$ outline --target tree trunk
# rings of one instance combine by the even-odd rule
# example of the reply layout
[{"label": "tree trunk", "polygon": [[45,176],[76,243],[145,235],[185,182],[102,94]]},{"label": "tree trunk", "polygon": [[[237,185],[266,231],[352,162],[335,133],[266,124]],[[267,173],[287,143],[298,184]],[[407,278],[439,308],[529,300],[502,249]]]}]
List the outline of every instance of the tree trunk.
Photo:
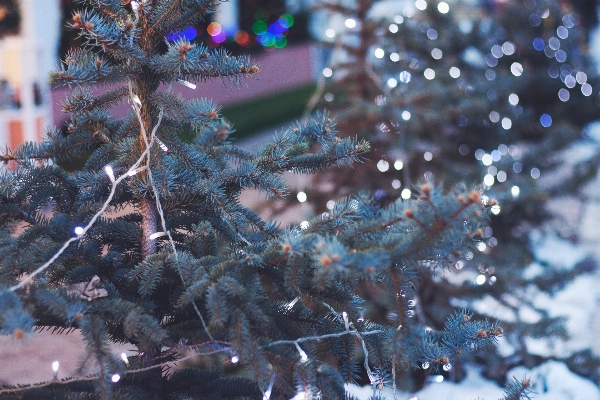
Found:
[{"label": "tree trunk", "polygon": [[142,241],[141,245],[142,249],[142,255],[143,259],[150,255],[154,254],[156,251],[156,239],[150,239],[150,235],[151,235],[157,232],[158,214],[154,200],[149,196],[141,198],[140,204],[142,219]]}]

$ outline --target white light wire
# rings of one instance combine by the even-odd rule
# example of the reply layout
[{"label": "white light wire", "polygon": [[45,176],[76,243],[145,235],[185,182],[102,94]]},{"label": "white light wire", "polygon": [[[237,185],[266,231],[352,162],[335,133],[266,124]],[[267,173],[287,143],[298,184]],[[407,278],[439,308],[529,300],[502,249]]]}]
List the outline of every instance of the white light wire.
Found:
[{"label": "white light wire", "polygon": [[[146,154],[147,158],[147,165],[148,175],[155,198],[157,210],[159,214],[163,231],[168,237],[175,258],[178,262],[178,254],[174,242],[170,233],[167,229],[163,211],[160,201],[158,191],[154,183],[150,167],[151,157],[149,150]],[[214,341],[213,337],[209,331],[204,319],[194,300],[192,304],[202,324],[205,331],[210,339]],[[145,128],[144,127],[139,109],[134,106],[134,109],[141,127],[143,137],[146,144],[148,147],[148,140]],[[154,140],[158,124],[153,130],[151,135],[153,140]],[[130,81],[129,84],[130,95],[133,99],[133,93],[131,83]],[[185,287],[185,282],[179,270],[178,270],[182,282]],[[168,91],[170,92],[172,86],[171,84]],[[160,114],[162,117],[162,109]]]},{"label": "white light wire", "polygon": [[104,213],[115,194],[117,185],[124,179],[130,177],[129,173],[137,169],[147,154],[154,143],[154,137],[149,143],[147,148],[138,159],[135,164],[132,165],[126,173],[113,180],[111,178],[111,190],[108,197],[99,211],[91,219],[80,234],[73,237],[66,241],[60,249],[45,263],[30,274],[22,279],[19,283],[9,288],[9,290],[14,292],[27,284],[31,279],[45,270],[61,255],[72,242],[80,240],[83,236],[93,225],[100,216]]}]

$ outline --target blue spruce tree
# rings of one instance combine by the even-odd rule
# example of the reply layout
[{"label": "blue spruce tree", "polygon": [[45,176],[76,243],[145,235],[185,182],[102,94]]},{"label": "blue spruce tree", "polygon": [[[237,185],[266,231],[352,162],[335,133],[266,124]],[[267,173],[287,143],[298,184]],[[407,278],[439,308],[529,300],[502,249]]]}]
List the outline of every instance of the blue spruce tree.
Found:
[{"label": "blue spruce tree", "polygon": [[[232,145],[228,140],[233,128],[219,116],[219,108],[208,99],[185,101],[172,87],[219,79],[236,86],[260,71],[250,60],[181,39],[165,43],[165,35],[194,24],[218,5],[210,0],[144,0],[124,7],[118,0],[81,0],[87,8],[75,13],[70,26],[79,29],[88,46],[70,53],[50,80],[73,89],[61,107],[71,115],[65,134],[54,128],[41,144],[26,143],[2,155],[0,214],[0,332],[19,341],[36,330],[51,329],[59,334],[78,328],[82,333],[87,351],[82,369],[89,368],[91,375],[0,388],[0,399],[287,399],[304,392],[307,398],[345,399],[344,383],[355,381],[362,370],[376,389],[387,383],[396,371],[414,368],[447,371],[460,354],[490,346],[503,331],[497,323],[474,319],[465,309],[453,312],[442,330],[428,330],[411,319],[413,293],[418,274],[451,267],[460,253],[474,247],[492,201],[483,201],[480,191],[458,187],[449,191],[425,183],[416,197],[380,206],[369,196],[363,194],[339,200],[330,212],[304,226],[279,230],[276,223],[264,221],[237,200],[245,188],[259,189],[272,199],[287,195],[282,172],[311,173],[331,166],[355,163],[369,150],[369,143],[336,136],[334,122],[324,113],[281,133],[255,154]],[[378,289],[391,317],[382,321],[372,321],[360,293],[365,284]],[[506,399],[526,398],[530,382],[526,378],[507,386]],[[138,352],[124,361],[111,352],[111,343],[128,343]],[[67,171],[60,165],[85,154],[85,164],[80,170]],[[190,368],[173,368],[175,362],[190,358],[189,352],[203,362]],[[124,119],[114,119],[109,112],[115,106],[132,108]],[[95,95],[90,86],[107,85],[105,93]]]}]

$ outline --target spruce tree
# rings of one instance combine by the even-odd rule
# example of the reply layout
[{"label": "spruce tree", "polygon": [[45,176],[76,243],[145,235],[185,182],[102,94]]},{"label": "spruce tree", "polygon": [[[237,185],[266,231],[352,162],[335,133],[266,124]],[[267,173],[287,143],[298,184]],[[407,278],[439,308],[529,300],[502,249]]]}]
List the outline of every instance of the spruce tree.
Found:
[{"label": "spruce tree", "polygon": [[[322,28],[333,48],[316,104],[335,111],[342,134],[367,138],[374,149],[369,155],[372,161],[349,173],[324,171],[307,193],[319,209],[338,195],[368,187],[383,203],[404,192],[409,197],[416,181],[460,181],[483,184],[485,194],[496,197],[500,204],[482,234],[484,243],[459,264],[468,281],[422,275],[418,290],[423,310],[420,321],[442,327],[449,297],[457,303],[470,304],[484,296],[494,305],[488,312],[505,309],[505,315],[518,316],[523,305],[531,305],[539,322],[505,321],[509,341],[516,351],[508,356],[497,353],[476,360],[486,366],[483,374],[502,382],[508,369],[520,364],[531,368],[545,359],[531,352],[525,342],[532,337],[564,340],[567,334],[561,318],[552,318],[548,311],[532,304],[532,293],[556,293],[574,277],[595,269],[590,259],[569,270],[542,261],[539,272],[525,269],[536,260],[532,241],[532,230],[575,240],[578,235],[546,208],[550,199],[578,195],[600,167],[600,152],[579,157],[565,156],[565,151],[579,145],[596,146],[585,134],[585,126],[598,118],[597,89],[600,83],[592,61],[586,52],[588,31],[580,26],[594,19],[576,13],[571,2],[546,0],[470,4],[419,0],[390,14],[389,3],[366,0],[351,3],[321,2],[333,21],[346,21],[345,27],[330,25]],[[582,357],[571,356],[564,360],[574,369],[597,381],[598,360],[585,351]]]},{"label": "spruce tree", "polygon": [[[250,60],[181,39],[165,43],[165,35],[195,23],[218,5],[210,0],[144,0],[125,8],[118,0],[81,0],[83,8],[73,15],[71,26],[80,31],[88,46],[71,52],[50,79],[73,89],[61,107],[71,115],[65,134],[51,128],[42,144],[26,143],[2,155],[0,218],[0,332],[17,340],[46,328],[62,335],[79,328],[87,346],[82,370],[90,375],[0,388],[0,398],[17,399],[288,399],[301,392],[308,398],[345,399],[344,383],[356,380],[362,368],[375,389],[389,383],[389,376],[408,367],[432,371],[449,370],[460,354],[487,348],[503,333],[498,323],[474,319],[466,309],[450,313],[442,330],[430,330],[415,322],[413,294],[418,275],[448,268],[480,241],[479,232],[494,201],[461,186],[448,191],[429,184],[422,185],[418,196],[381,207],[371,196],[361,194],[339,200],[331,211],[305,225],[279,229],[276,222],[265,222],[237,200],[243,189],[262,190],[270,199],[286,196],[282,172],[311,173],[330,166],[355,163],[370,149],[367,141],[336,137],[335,123],[324,113],[282,132],[255,154],[232,145],[228,139],[232,129],[209,99],[183,100],[174,85],[192,86],[214,78],[236,87],[260,71]],[[372,320],[361,294],[365,285],[380,292],[378,305],[389,310],[385,320]],[[530,382],[524,378],[507,386],[505,399],[526,398]],[[129,343],[138,353],[123,360],[111,351],[111,343]],[[81,156],[87,157],[83,168],[70,172],[60,165]],[[110,113],[113,106],[132,108],[128,116],[117,121]],[[203,361],[189,368],[172,368],[193,355]],[[98,95],[91,88],[103,85],[108,90]]]}]

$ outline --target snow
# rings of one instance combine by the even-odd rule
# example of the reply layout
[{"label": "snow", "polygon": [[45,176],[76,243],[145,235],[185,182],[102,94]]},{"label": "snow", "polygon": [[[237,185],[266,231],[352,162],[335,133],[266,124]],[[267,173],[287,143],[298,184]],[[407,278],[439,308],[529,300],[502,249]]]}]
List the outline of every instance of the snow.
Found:
[{"label": "snow", "polygon": [[563,289],[557,292],[552,296],[544,292],[539,292],[534,299],[534,306],[547,310],[551,317],[558,317],[562,316],[566,318],[565,324],[570,338],[565,341],[557,341],[553,343],[547,338],[539,339],[526,338],[526,344],[529,352],[546,357],[567,357],[575,351],[592,347],[596,338],[590,333],[593,331],[594,317],[598,299],[597,292],[597,277],[593,275],[580,275],[571,282]]},{"label": "snow", "polygon": [[[450,382],[446,380],[439,383],[434,381],[430,382],[425,388],[418,392],[414,393],[397,393],[397,400],[472,400],[477,398],[496,399],[502,396],[503,390],[494,382],[487,380],[482,377],[478,368],[469,365],[466,369],[467,377],[459,383]],[[346,390],[360,400],[365,400],[374,393],[370,386],[360,387],[353,385],[347,385]],[[377,393],[390,400],[395,399],[392,388],[386,388],[382,391]],[[305,400],[301,397],[293,400]]]},{"label": "snow", "polygon": [[553,266],[570,270],[578,263],[582,261],[587,255],[586,251],[574,245],[568,241],[557,237],[556,235],[550,233],[544,234],[537,230],[533,230],[530,235],[532,242],[534,254],[538,262],[546,262]]},{"label": "snow", "polygon": [[536,393],[532,397],[536,400],[600,400],[600,390],[594,383],[571,372],[564,363],[556,361],[548,361],[530,370],[523,367],[518,367],[514,368],[508,372],[508,376],[513,376],[519,379],[526,377],[532,380],[532,391]]},{"label": "snow", "polygon": [[[556,361],[548,361],[531,369],[523,367],[515,367],[507,373],[507,379],[514,378],[520,379],[527,378],[532,380],[532,392],[531,397],[536,400],[600,400],[600,390],[594,383],[571,372],[564,363]],[[476,399],[495,400],[503,397],[503,389],[494,382],[482,377],[478,368],[471,366],[466,366],[467,377],[459,383],[450,382],[446,380],[440,383],[431,382],[421,391],[414,393],[397,393],[397,400],[471,400]],[[366,400],[374,393],[370,386],[360,387],[353,385],[347,385],[346,390],[360,400]],[[390,400],[394,399],[393,390],[386,387],[382,392],[375,392]],[[304,400],[305,396],[296,396],[292,400]]]},{"label": "snow", "polygon": [[[485,294],[483,298],[472,303],[472,304],[467,307],[477,312],[488,316],[491,318],[509,322],[516,322],[517,318],[513,310],[501,303],[489,294]],[[450,303],[454,306],[453,302]]]}]

